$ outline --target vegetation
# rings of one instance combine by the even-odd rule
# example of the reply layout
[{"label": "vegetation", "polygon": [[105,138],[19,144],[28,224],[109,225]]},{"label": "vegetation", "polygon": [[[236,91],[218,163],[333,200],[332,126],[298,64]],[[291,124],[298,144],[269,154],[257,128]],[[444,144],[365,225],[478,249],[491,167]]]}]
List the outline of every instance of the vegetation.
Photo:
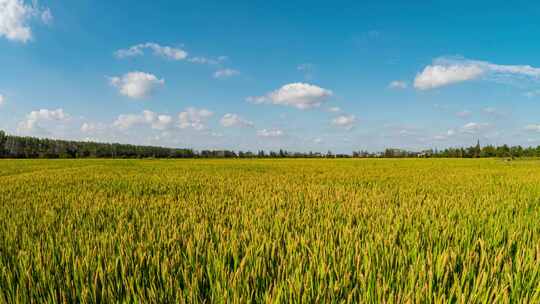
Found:
[{"label": "vegetation", "polygon": [[175,149],[159,147],[128,145],[130,144],[114,144],[47,139],[43,139],[31,137],[23,137],[6,135],[3,131],[0,131],[0,158],[103,158],[190,158],[194,156],[194,152],[189,149]]},{"label": "vegetation", "polygon": [[346,303],[450,302],[469,303],[539,303],[540,294],[540,162],[536,160],[505,162],[495,159],[438,159],[286,160],[0,160],[0,302],[15,303],[41,302],[86,303],[98,302],[209,303],[263,302]]},{"label": "vegetation", "polygon": [[427,150],[419,152],[388,148],[383,152],[354,151],[350,154],[333,154],[330,150],[326,153],[314,152],[303,153],[286,151],[281,149],[277,152],[273,151],[266,152],[261,150],[256,153],[250,151],[208,150],[196,151],[192,149],[180,149],[112,143],[103,143],[45,139],[30,137],[11,136],[0,130],[0,158],[351,158],[404,158],[411,157],[462,158],[507,157],[540,157],[540,147],[527,147],[502,145],[497,147],[489,145],[481,147],[479,141],[477,145],[465,148],[447,148],[443,150]]}]

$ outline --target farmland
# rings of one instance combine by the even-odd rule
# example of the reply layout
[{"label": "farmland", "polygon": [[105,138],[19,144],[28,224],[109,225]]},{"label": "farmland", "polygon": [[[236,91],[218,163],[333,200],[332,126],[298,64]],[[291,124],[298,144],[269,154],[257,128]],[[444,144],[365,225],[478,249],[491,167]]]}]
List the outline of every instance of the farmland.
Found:
[{"label": "farmland", "polygon": [[432,159],[196,160],[0,160],[0,302],[185,302],[189,303],[278,302],[464,302],[540,302],[540,161],[534,159],[508,162],[496,159]]}]

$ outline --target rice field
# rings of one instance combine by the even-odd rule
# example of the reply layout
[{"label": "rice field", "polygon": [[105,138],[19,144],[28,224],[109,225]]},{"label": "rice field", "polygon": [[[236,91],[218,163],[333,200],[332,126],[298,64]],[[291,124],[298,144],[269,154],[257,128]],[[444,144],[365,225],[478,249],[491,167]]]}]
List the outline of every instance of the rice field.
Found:
[{"label": "rice field", "polygon": [[504,161],[492,159],[330,159],[286,160],[0,160],[0,303],[54,302],[59,303],[137,302],[154,303],[494,303],[540,302],[540,160]]}]

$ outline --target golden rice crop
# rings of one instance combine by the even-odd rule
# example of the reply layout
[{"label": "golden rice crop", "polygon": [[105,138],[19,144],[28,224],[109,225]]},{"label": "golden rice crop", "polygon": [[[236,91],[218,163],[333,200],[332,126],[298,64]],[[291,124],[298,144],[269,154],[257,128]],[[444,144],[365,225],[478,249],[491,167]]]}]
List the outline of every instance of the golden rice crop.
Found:
[{"label": "golden rice crop", "polygon": [[398,159],[286,160],[0,160],[0,302],[13,303],[37,302],[92,303],[98,302],[217,303],[286,302],[321,303],[326,302],[357,303],[438,302],[481,303],[540,302],[540,160],[505,162],[493,159]]}]

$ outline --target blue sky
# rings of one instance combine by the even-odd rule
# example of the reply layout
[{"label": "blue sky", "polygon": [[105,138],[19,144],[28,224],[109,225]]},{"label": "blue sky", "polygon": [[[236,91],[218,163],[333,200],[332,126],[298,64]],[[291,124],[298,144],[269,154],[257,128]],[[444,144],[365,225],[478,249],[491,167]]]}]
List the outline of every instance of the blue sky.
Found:
[{"label": "blue sky", "polygon": [[347,152],[360,149],[375,151],[388,147],[413,149],[436,148],[474,144],[478,138],[483,144],[540,145],[540,42],[536,37],[540,32],[540,5],[533,2],[513,3],[497,1],[411,3],[407,1],[316,2],[311,1],[56,1],[0,0],[0,128],[14,134],[84,140],[108,141],[195,148],[224,148],[237,150],[278,149]]}]

